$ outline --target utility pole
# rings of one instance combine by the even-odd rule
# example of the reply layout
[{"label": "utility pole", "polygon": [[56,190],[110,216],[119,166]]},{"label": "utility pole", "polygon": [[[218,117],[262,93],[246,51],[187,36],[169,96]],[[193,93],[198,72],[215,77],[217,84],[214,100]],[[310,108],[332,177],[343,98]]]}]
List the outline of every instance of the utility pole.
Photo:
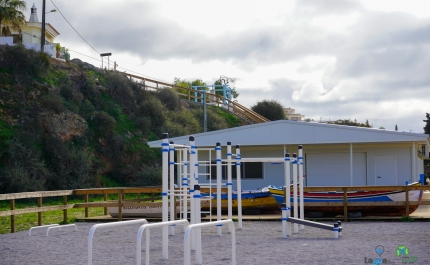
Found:
[{"label": "utility pole", "polygon": [[43,52],[44,52],[45,38],[45,10],[46,0],[43,0],[42,11],[42,17],[41,38],[41,42],[40,51]]},{"label": "utility pole", "polygon": [[206,91],[203,91],[203,95],[204,99],[203,103],[204,121],[203,132],[207,132],[207,114],[206,99]]}]

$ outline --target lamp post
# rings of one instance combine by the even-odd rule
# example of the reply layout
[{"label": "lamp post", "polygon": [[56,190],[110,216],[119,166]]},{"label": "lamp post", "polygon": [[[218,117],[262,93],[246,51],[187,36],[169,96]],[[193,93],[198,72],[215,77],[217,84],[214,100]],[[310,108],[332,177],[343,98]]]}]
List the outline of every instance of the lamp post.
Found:
[{"label": "lamp post", "polygon": [[46,4],[46,0],[43,0],[42,11],[42,19],[41,36],[41,49],[40,47],[41,52],[44,52],[45,38],[45,15],[48,13],[55,12],[58,10],[54,9],[46,13],[45,12]]},{"label": "lamp post", "polygon": [[46,3],[45,0],[43,0],[42,9],[42,17],[41,38],[41,49],[40,47],[41,52],[44,52],[45,38],[45,7]]}]

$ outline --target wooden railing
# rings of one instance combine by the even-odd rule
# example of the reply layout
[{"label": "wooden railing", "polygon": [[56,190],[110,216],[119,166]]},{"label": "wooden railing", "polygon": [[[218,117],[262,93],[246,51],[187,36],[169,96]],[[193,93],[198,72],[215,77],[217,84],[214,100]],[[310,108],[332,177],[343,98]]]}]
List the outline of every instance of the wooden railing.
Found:
[{"label": "wooden railing", "polygon": [[[409,219],[409,207],[412,205],[430,205],[430,201],[409,201],[409,191],[414,190],[429,190],[430,188],[429,186],[354,186],[356,187],[349,186],[345,187],[339,186],[334,187],[303,187],[303,191],[307,192],[342,191],[343,193],[343,202],[305,202],[303,206],[314,206],[318,207],[337,206],[344,206],[344,221],[347,221],[348,215],[348,206],[405,206],[405,216]],[[405,191],[405,201],[378,202],[347,202],[347,191]],[[286,196],[286,188],[284,188],[284,203]]]},{"label": "wooden railing", "polygon": [[191,88],[186,88],[177,86],[165,82],[147,78],[127,73],[123,73],[123,74],[135,79],[141,80],[141,84],[144,89],[158,90],[164,88],[169,88],[173,89],[178,93],[180,97],[187,100],[192,101],[202,102],[203,97],[207,104],[214,105],[219,107],[223,107],[230,112],[235,115],[249,123],[258,123],[269,122],[270,120],[236,102],[217,94],[211,93],[205,91],[199,90],[195,90]]},{"label": "wooden railing", "polygon": [[[161,197],[154,197],[154,194],[158,194],[161,193],[161,187],[152,187],[130,188],[111,188],[87,189],[52,191],[30,192],[19,193],[0,194],[0,200],[10,200],[10,210],[0,211],[0,216],[10,216],[11,233],[16,232],[15,215],[31,213],[38,213],[38,226],[42,225],[42,213],[47,211],[62,210],[63,212],[63,222],[67,224],[68,216],[68,209],[75,208],[84,208],[85,218],[89,217],[88,207],[104,207],[104,214],[107,215],[107,211],[106,207],[119,207],[119,214],[118,219],[122,221],[122,207],[133,206],[145,206],[140,201],[153,201],[156,199],[161,199]],[[15,201],[18,199],[29,199],[31,198],[37,198],[38,203],[38,207],[30,207],[22,209],[15,209]],[[42,199],[48,197],[58,197],[63,196],[62,205],[48,206],[43,206]],[[69,204],[67,203],[68,196],[73,196],[78,195],[84,196],[84,203]],[[89,202],[89,195],[103,195],[105,201],[101,202]],[[124,194],[138,194],[138,199],[136,200],[124,201]],[[118,194],[118,200],[114,201],[108,201],[107,199],[108,194]],[[140,194],[150,194],[151,196],[147,198],[140,198]]]},{"label": "wooden railing", "polygon": [[[20,193],[0,194],[0,200],[10,200],[10,210],[0,211],[0,216],[10,216],[10,230],[12,233],[16,231],[15,222],[15,216],[28,213],[38,213],[38,225],[42,225],[42,213],[50,211],[59,210],[63,210],[63,222],[67,223],[68,209],[75,208],[84,208],[86,219],[89,215],[88,208],[95,207],[105,207],[104,214],[107,215],[107,211],[106,207],[119,207],[119,212],[118,219],[122,221],[122,207],[133,206],[144,206],[146,201],[152,201],[162,198],[154,196],[161,193],[161,187],[128,187],[126,188],[108,188],[71,190],[51,191],[29,192]],[[409,207],[412,205],[430,205],[430,201],[409,201],[409,193],[406,191],[417,190],[428,190],[430,186],[369,186],[341,187],[338,186],[334,187],[304,187],[304,192],[343,191],[344,195],[344,202],[332,202],[304,203],[305,206],[344,206],[344,220],[347,221],[348,210],[348,206],[385,206],[396,205],[405,206],[406,212],[406,216],[409,217]],[[361,202],[359,203],[346,201],[347,197],[346,195],[348,191],[365,191],[405,191],[405,201],[391,202]],[[38,202],[38,206],[19,209],[14,208],[16,199],[29,199],[36,198]],[[43,198],[50,197],[59,197],[63,196],[62,205],[47,206],[43,206]],[[77,195],[84,196],[83,203],[68,204],[68,196],[75,196]],[[103,201],[97,202],[89,202],[89,195],[103,195]],[[137,194],[139,199],[133,200],[124,200],[124,194]],[[118,200],[108,201],[107,194],[118,194]],[[149,194],[152,196],[145,198],[140,198],[140,194]],[[208,188],[202,188],[202,192],[208,192]],[[226,192],[225,187],[221,192]],[[216,193],[216,188],[211,190]]]}]

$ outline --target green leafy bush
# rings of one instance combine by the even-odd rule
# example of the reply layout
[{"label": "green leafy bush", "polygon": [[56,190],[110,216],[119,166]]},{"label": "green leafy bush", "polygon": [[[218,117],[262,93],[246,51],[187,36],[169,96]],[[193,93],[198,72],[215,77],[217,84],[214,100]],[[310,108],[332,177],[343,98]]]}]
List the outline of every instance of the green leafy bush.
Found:
[{"label": "green leafy bush", "polygon": [[102,136],[106,136],[107,134],[111,134],[115,128],[116,122],[114,118],[105,112],[103,111],[97,111],[96,113],[95,111],[93,118],[92,117],[93,130],[95,131],[96,135]]},{"label": "green leafy bush", "polygon": [[11,140],[3,154],[3,158],[6,162],[4,167],[0,168],[0,193],[5,193],[22,192],[44,190],[46,189],[45,184],[51,175],[40,156],[40,152],[36,149],[21,142],[19,138],[17,137]]},{"label": "green leafy bush", "polygon": [[50,96],[42,98],[41,101],[42,106],[48,109],[53,110],[56,114],[63,112],[65,109],[62,98],[59,95],[55,94],[50,95]]},{"label": "green leafy bush", "polygon": [[181,102],[179,97],[177,93],[172,89],[168,88],[163,88],[165,89],[160,89],[158,93],[157,92],[157,96],[160,101],[168,110],[173,111],[177,111],[181,109]]},{"label": "green leafy bush", "polygon": [[251,107],[252,110],[268,119],[272,121],[285,119],[285,115],[282,104],[275,100],[264,100],[257,103]]}]

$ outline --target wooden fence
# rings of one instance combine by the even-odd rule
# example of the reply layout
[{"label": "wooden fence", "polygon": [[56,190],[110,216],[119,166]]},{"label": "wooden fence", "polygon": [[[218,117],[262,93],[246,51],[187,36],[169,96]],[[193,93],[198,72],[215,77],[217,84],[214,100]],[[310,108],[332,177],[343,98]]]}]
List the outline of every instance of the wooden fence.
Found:
[{"label": "wooden fence", "polygon": [[[59,210],[63,210],[63,222],[67,223],[68,209],[75,208],[84,208],[85,218],[89,217],[88,207],[104,207],[104,214],[107,215],[107,207],[119,207],[119,214],[118,219],[122,221],[122,207],[133,206],[141,206],[145,205],[140,201],[153,201],[158,198],[153,195],[161,193],[161,187],[143,187],[141,188],[111,188],[89,189],[51,191],[29,192],[20,193],[0,194],[0,200],[10,200],[10,210],[0,211],[0,216],[10,216],[11,230],[12,233],[16,231],[15,219],[15,215],[38,212],[38,226],[42,225],[42,213],[48,211]],[[30,199],[33,198],[37,198],[38,206],[21,209],[15,209],[15,201],[18,199]],[[63,196],[62,205],[48,206],[43,206],[42,198],[51,197],[58,197]],[[68,196],[80,195],[84,197],[84,203],[69,204],[67,203]],[[89,202],[89,195],[103,195],[105,201],[99,202]],[[138,199],[134,201],[132,200],[124,201],[124,194],[138,194]],[[108,201],[108,194],[118,194],[118,200],[114,201]],[[140,194],[150,194],[150,198],[140,198]]]},{"label": "wooden fence", "polygon": [[[10,216],[12,233],[16,231],[15,222],[15,216],[28,213],[38,213],[38,225],[42,225],[42,213],[48,211],[59,210],[63,210],[63,222],[67,223],[67,210],[73,208],[84,208],[86,218],[89,217],[88,208],[93,207],[105,207],[104,214],[107,215],[107,211],[106,207],[119,207],[118,219],[122,221],[122,207],[137,206],[144,206],[146,201],[153,201],[161,198],[154,196],[161,193],[161,187],[143,187],[139,188],[135,188],[111,188],[89,189],[32,192],[4,194],[0,194],[0,200],[10,200],[10,210],[0,211],[0,216]],[[330,202],[304,203],[305,206],[344,206],[344,221],[347,221],[348,210],[348,206],[389,206],[396,205],[405,206],[406,212],[406,216],[409,217],[409,207],[412,205],[430,205],[430,201],[423,201],[419,202],[413,201],[409,201],[409,190],[428,190],[430,186],[370,186],[338,187],[304,187],[304,192],[343,191],[344,202]],[[347,202],[347,191],[364,191],[405,191],[405,201],[391,202],[362,202],[358,203],[354,202]],[[18,199],[36,198],[39,206],[20,209],[15,209],[15,201]],[[63,196],[62,205],[48,206],[43,206],[43,198],[50,197],[58,197]],[[84,203],[67,204],[68,196],[74,196],[79,195],[84,196]],[[103,195],[104,200],[99,202],[89,202],[89,195]],[[133,200],[124,200],[124,194],[137,194],[139,199]],[[107,200],[108,194],[118,194],[118,200],[112,201]],[[140,198],[140,194],[150,194],[151,196],[147,198]],[[208,188],[202,188],[202,192],[208,192]],[[211,190],[216,193],[216,188]],[[222,192],[226,192],[225,188]]]}]

